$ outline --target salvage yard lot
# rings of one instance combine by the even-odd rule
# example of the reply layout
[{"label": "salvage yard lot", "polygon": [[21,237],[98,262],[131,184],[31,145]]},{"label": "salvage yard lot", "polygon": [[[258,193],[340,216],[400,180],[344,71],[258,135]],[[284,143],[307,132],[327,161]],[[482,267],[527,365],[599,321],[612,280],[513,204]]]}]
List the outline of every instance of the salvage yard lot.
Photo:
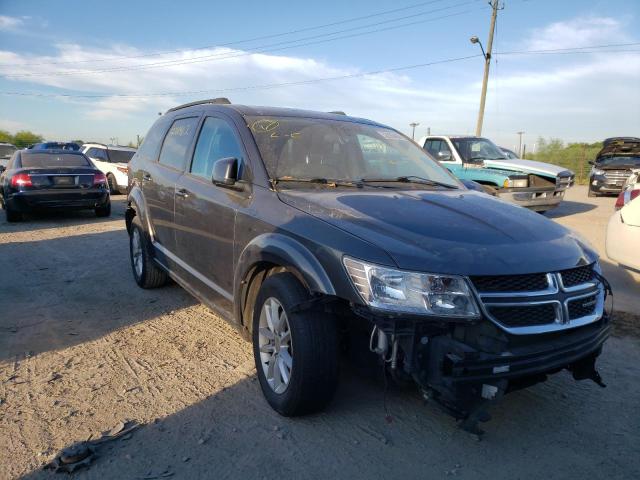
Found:
[{"label": "salvage yard lot", "polygon": [[[111,428],[128,419],[145,424],[128,439],[117,440],[100,450],[100,457],[87,469],[73,474],[77,478],[143,478],[172,473],[174,478],[289,478],[437,478],[447,475],[462,478],[639,478],[640,462],[636,447],[640,444],[640,327],[629,316],[606,345],[599,364],[607,389],[602,389],[590,382],[575,382],[563,372],[546,383],[512,394],[492,410],[493,420],[486,425],[487,436],[480,442],[456,427],[452,419],[432,406],[425,406],[415,391],[389,387],[386,404],[391,421],[386,420],[382,380],[358,375],[345,363],[336,399],[325,413],[291,420],[279,416],[266,404],[256,380],[251,349],[227,323],[221,320],[175,285],[152,291],[139,290],[131,275],[128,254],[128,240],[124,227],[124,196],[114,197],[112,219],[98,219],[91,213],[31,217],[24,223],[0,225],[0,478],[48,478],[54,474],[41,469],[61,448]],[[603,253],[606,221],[613,211],[614,198],[587,198],[584,187],[574,187],[561,207],[547,216],[584,234]],[[616,308],[628,312],[640,312],[640,277],[603,259],[603,269],[616,291]]]}]

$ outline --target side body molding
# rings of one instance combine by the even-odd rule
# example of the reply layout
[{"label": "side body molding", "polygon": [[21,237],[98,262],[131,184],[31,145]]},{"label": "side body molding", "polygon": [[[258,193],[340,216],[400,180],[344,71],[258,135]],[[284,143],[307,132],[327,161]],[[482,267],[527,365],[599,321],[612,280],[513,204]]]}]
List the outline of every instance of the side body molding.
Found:
[{"label": "side body molding", "polygon": [[277,233],[266,233],[256,237],[244,248],[239,257],[235,272],[234,291],[234,311],[236,319],[240,324],[242,318],[243,290],[243,281],[253,266],[262,262],[272,263],[292,269],[306,284],[310,291],[330,295],[335,295],[335,289],[324,268],[317,259],[303,244],[288,236]]}]

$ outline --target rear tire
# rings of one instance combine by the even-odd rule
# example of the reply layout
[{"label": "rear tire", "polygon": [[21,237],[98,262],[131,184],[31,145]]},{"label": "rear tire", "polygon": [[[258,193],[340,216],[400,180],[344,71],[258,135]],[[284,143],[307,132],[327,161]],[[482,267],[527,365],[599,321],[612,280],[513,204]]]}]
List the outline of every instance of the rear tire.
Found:
[{"label": "rear tire", "polygon": [[148,289],[157,288],[163,286],[167,281],[168,277],[167,273],[158,266],[153,259],[153,247],[137,216],[132,219],[130,231],[130,256],[132,269],[135,281],[141,288]]},{"label": "rear tire", "polygon": [[16,211],[12,209],[7,205],[5,203],[4,207],[6,219],[7,222],[11,222],[11,223],[20,221],[23,217],[22,218],[22,213]]},{"label": "rear tire", "polygon": [[[281,273],[269,277],[261,287],[254,306],[253,321],[253,346],[258,378],[265,398],[272,408],[284,416],[296,416],[320,411],[329,404],[336,390],[338,377],[338,337],[335,319],[328,315],[311,309],[296,311],[292,308],[309,299],[309,293],[291,273]],[[281,329],[276,328],[276,324],[281,324]]]},{"label": "rear tire", "polygon": [[111,215],[111,205],[110,201],[105,205],[95,208],[95,213],[97,217],[107,217]]},{"label": "rear tire", "polygon": [[110,194],[114,195],[119,193],[117,182],[113,174],[108,174],[107,176],[107,180],[110,192]]}]

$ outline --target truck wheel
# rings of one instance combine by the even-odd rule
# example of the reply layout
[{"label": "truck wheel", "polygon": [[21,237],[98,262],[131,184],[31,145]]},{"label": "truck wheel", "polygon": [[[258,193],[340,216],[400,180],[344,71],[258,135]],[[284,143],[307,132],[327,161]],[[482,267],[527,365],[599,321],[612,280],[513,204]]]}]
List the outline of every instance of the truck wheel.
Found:
[{"label": "truck wheel", "polygon": [[11,223],[20,221],[22,218],[22,214],[19,212],[12,209],[7,205],[5,203],[4,207],[6,219],[7,222],[11,222]]},{"label": "truck wheel", "polygon": [[335,393],[338,376],[338,336],[334,319],[328,315],[309,309],[295,312],[293,307],[309,299],[309,294],[293,274],[281,273],[269,277],[261,287],[254,306],[253,321],[253,346],[257,373],[264,396],[273,409],[285,416],[293,416],[316,412],[326,407]]},{"label": "truck wheel", "polygon": [[153,261],[153,247],[146,234],[138,217],[134,217],[130,229],[130,254],[131,264],[135,281],[142,288],[148,289],[160,287],[166,283],[167,279],[167,274]]},{"label": "truck wheel", "polygon": [[111,205],[110,200],[106,205],[100,206],[95,208],[95,213],[97,217],[107,217],[111,215]]},{"label": "truck wheel", "polygon": [[107,177],[108,184],[110,192],[110,194],[115,195],[119,193],[117,182],[113,174],[108,174]]}]

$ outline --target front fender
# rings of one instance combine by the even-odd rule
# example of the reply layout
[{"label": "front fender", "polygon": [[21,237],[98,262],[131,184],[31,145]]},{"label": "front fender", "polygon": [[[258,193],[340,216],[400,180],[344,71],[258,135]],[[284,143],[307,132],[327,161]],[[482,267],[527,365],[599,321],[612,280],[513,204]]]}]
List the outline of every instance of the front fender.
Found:
[{"label": "front fender", "polygon": [[256,237],[244,248],[239,257],[235,271],[234,294],[235,315],[237,320],[241,320],[242,316],[243,298],[242,300],[243,283],[251,269],[256,265],[262,263],[270,263],[288,268],[305,283],[310,292],[335,295],[335,289],[324,268],[313,254],[300,242],[288,236],[277,233],[266,233]]}]

